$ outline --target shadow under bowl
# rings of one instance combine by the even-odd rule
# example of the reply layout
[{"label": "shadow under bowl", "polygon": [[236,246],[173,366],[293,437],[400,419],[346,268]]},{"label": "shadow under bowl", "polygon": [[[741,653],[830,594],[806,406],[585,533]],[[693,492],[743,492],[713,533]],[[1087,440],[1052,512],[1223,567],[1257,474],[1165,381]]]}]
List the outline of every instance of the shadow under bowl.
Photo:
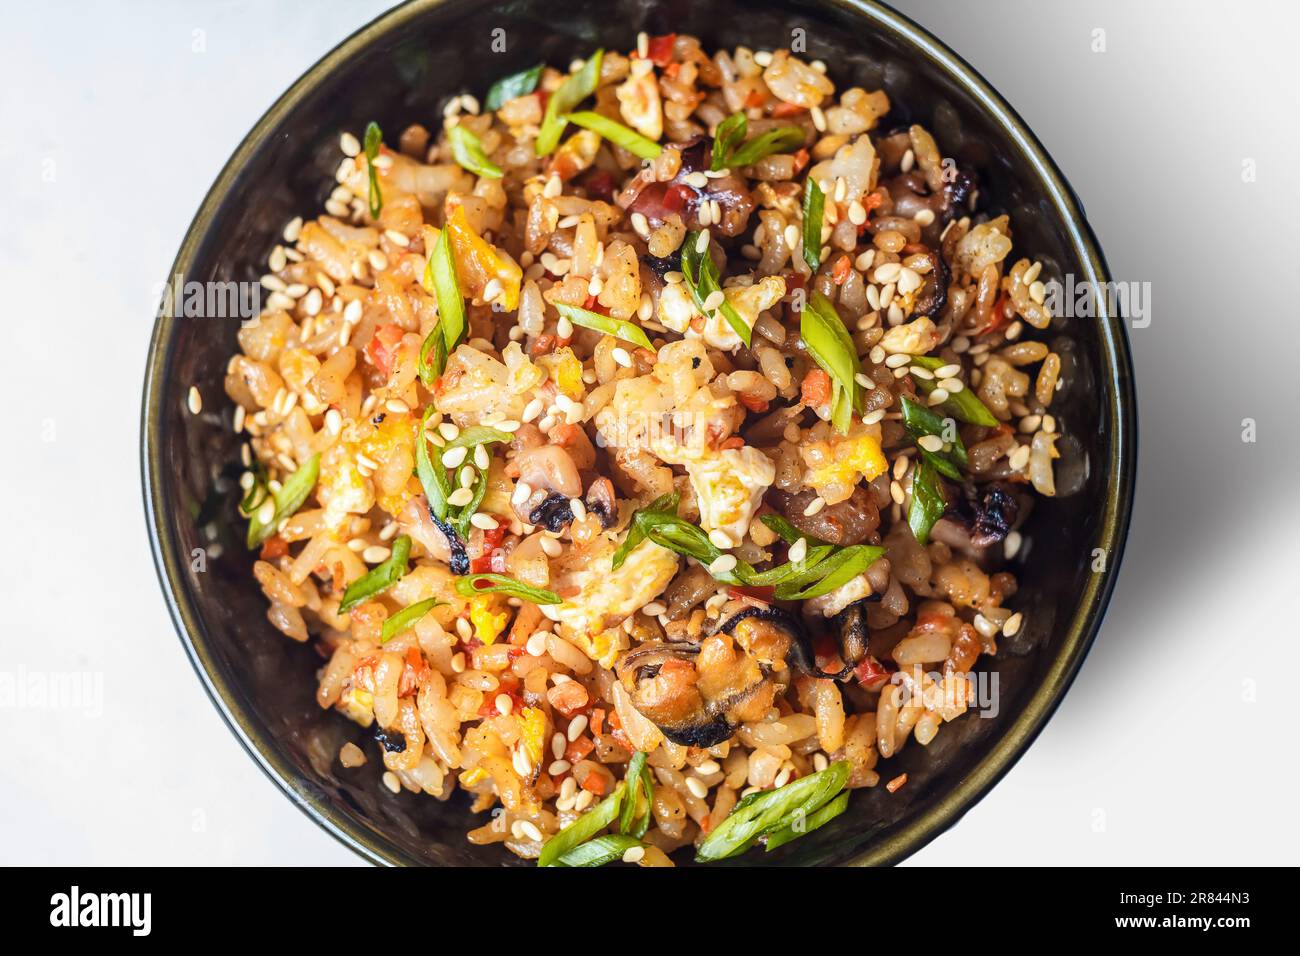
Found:
[{"label": "shadow under bowl", "polygon": [[[467,90],[481,95],[495,79],[539,62],[565,64],[598,48],[629,49],[638,31],[695,33],[706,47],[773,49],[803,42],[809,58],[825,60],[838,87],[885,88],[895,108],[886,125],[920,122],[933,132],[943,153],[978,169],[987,209],[1010,214],[1017,253],[1044,261],[1044,278],[1104,283],[1108,272],[1077,200],[1032,133],[981,77],[936,39],[886,6],[868,2],[583,0],[558,6],[531,1],[417,0],[382,16],[340,44],[279,99],[239,146],[205,199],[175,260],[171,282],[253,282],[289,219],[320,208],[334,184],[339,134],[377,120],[389,132],[416,121],[436,129],[445,100]],[[142,414],[142,464],[147,521],[157,568],[177,630],[212,700],[251,756],[294,802],[321,826],[369,860],[392,864],[497,865],[520,863],[502,847],[472,847],[464,834],[481,823],[460,794],[445,802],[383,788],[374,761],[349,771],[336,760],[341,744],[366,737],[363,730],[314,703],[315,652],[285,639],[268,624],[237,513],[239,448],[222,382],[240,320],[162,315],[155,326],[147,365]],[[903,859],[957,821],[1024,752],[1058,704],[1096,635],[1119,567],[1132,501],[1136,448],[1132,370],[1122,321],[1101,304],[1097,317],[1054,324],[1047,338],[1064,359],[1066,384],[1052,405],[1063,434],[1058,497],[1038,502],[1012,569],[1022,583],[1014,605],[1025,612],[1026,627],[979,668],[997,688],[997,716],[967,715],[945,726],[930,747],[910,746],[891,762],[889,776],[906,771],[909,783],[894,795],[880,787],[856,792],[846,814],[756,863],[783,865],[888,864]],[[203,412],[194,416],[185,409],[191,384],[203,395]],[[1096,548],[1107,555],[1105,572],[1092,571]],[[490,43],[504,35],[506,52],[491,53]]]}]

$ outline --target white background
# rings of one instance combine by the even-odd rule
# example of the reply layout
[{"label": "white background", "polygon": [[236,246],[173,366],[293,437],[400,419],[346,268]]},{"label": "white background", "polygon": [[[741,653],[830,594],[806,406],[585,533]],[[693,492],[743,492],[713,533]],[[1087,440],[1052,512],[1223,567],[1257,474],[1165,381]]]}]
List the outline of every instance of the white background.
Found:
[{"label": "white background", "polygon": [[[1025,116],[1082,196],[1117,279],[1152,283],[1153,323],[1132,333],[1141,409],[1139,493],[1126,562],[1104,630],[1067,699],[1036,744],[993,792],[910,864],[1284,863],[1297,858],[1295,690],[1284,670],[1296,653],[1297,323],[1296,55],[1294,5],[1267,3],[1053,3],[914,0],[897,4],[966,57]],[[0,304],[6,336],[0,380],[7,421],[0,489],[4,518],[0,671],[14,678],[84,671],[102,683],[101,706],[85,711],[0,704],[0,863],[355,864],[359,861],[295,810],[245,755],[204,695],[171,628],[148,554],[138,482],[138,404],[155,284],[165,275],[191,216],[226,158],[259,115],[303,70],[386,4],[297,0],[279,3],[150,2],[12,4],[0,42]],[[1242,443],[1242,419],[1258,422],[1258,442]],[[1243,160],[1254,160],[1258,181],[1243,182]],[[1106,52],[1093,52],[1096,28],[1105,30]]]}]

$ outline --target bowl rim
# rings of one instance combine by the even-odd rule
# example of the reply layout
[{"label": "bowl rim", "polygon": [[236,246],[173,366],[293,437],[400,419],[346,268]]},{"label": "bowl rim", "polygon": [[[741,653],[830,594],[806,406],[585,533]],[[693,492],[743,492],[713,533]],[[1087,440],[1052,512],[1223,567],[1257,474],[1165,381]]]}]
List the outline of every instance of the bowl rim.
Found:
[{"label": "bowl rim", "polygon": [[[924,811],[842,863],[846,866],[894,865],[926,845],[954,824],[1004,776],[1029,747],[1059,705],[1100,629],[1122,562],[1133,502],[1137,459],[1137,409],[1132,362],[1123,318],[1110,315],[1103,302],[1099,318],[1099,347],[1115,398],[1103,410],[1103,422],[1112,440],[1107,462],[1106,499],[1096,543],[1110,556],[1108,572],[1091,575],[1050,664],[1015,720],[1001,731],[989,752],[963,780],[938,795]],[[170,513],[161,444],[161,394],[174,342],[173,318],[165,313],[156,317],[146,363],[141,416],[141,467],[145,517],[155,568],[172,621],[193,669],[225,723],[260,768],[298,808],[340,842],[370,862],[382,865],[423,864],[380,831],[357,822],[334,806],[321,790],[305,781],[246,707],[236,703],[238,693],[216,668],[184,579],[188,558],[179,551],[175,529],[163,524]],[[1035,170],[1089,282],[1109,282],[1109,270],[1079,199],[1045,149],[1018,114],[970,64],[916,22],[877,0],[820,0],[823,5],[840,8],[901,39],[973,96]],[[411,20],[452,0],[409,0],[360,27],[312,65],[261,116],[224,165],[191,222],[168,275],[186,274],[209,228],[248,159],[271,137],[279,124],[341,64],[374,41],[401,29]]]}]

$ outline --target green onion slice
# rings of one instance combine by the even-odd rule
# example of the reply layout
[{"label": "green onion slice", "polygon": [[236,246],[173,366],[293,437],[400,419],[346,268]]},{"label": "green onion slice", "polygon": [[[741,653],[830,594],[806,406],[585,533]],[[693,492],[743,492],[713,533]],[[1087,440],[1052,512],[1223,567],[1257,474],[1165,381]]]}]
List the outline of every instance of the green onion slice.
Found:
[{"label": "green onion slice", "polygon": [[902,394],[900,398],[903,424],[914,440],[927,436],[935,436],[946,442],[945,447],[941,452],[931,452],[918,446],[922,458],[932,464],[941,474],[955,481],[962,481],[962,471],[969,467],[965,447],[952,424],[953,419],[944,419],[927,407]]},{"label": "green onion slice", "polygon": [[729,155],[724,168],[732,169],[749,166],[770,155],[789,152],[797,149],[803,145],[806,135],[803,129],[793,126],[783,126],[765,132],[743,144]]},{"label": "green onion slice", "polygon": [[643,508],[634,513],[626,537],[612,557],[611,570],[616,570],[622,566],[628,556],[646,538],[645,529],[647,518],[657,513],[665,513],[675,516],[680,497],[679,493],[672,492],[659,497]]},{"label": "green onion slice", "polygon": [[862,391],[856,380],[860,367],[855,347],[848,332],[833,306],[821,292],[814,292],[801,313],[800,333],[806,347],[815,362],[830,375],[836,395],[832,407],[832,423],[840,433],[848,433],[854,411],[862,407]]},{"label": "green onion slice", "polygon": [[447,360],[447,347],[440,321],[432,328],[422,344],[418,359],[418,373],[421,381],[427,388],[432,389],[436,381],[445,371]]},{"label": "green onion slice", "polygon": [[621,834],[608,834],[592,839],[570,850],[553,865],[565,867],[599,867],[620,860],[629,849],[644,845],[637,837]]},{"label": "green onion slice", "polygon": [[804,817],[801,824],[796,820],[769,834],[765,842],[767,853],[787,843],[819,828],[843,813],[848,808],[849,792],[843,792],[814,812]]},{"label": "green onion slice", "polygon": [[810,545],[823,545],[829,543],[820,539],[802,532],[784,517],[774,513],[761,515],[760,520],[771,530],[777,534],[789,544],[794,544],[801,538],[806,538]]},{"label": "green onion slice", "polygon": [[484,471],[479,471],[475,484],[471,501],[457,512],[453,519],[453,526],[463,540],[468,540],[472,526],[470,520],[479,508],[486,494],[488,482],[488,474]]},{"label": "green onion slice", "polygon": [[717,125],[711,155],[711,170],[718,171],[727,167],[726,160],[735,148],[743,141],[747,134],[748,122],[746,114],[742,111],[737,111]]},{"label": "green onion slice", "polygon": [[448,508],[447,498],[451,493],[450,483],[440,461],[435,465],[429,453],[429,442],[425,434],[429,419],[436,410],[431,403],[424,411],[421,421],[420,431],[416,438],[416,474],[424,490],[431,512],[440,520],[446,520]]},{"label": "green onion slice", "polygon": [[746,584],[759,587],[782,584],[796,578],[800,580],[816,580],[818,576],[812,572],[825,559],[836,551],[835,546],[828,544],[809,547],[803,560],[799,562],[787,562],[762,572],[757,572],[747,577]]},{"label": "green onion slice", "polygon": [[544,844],[536,865],[543,867],[555,865],[573,849],[589,840],[618,818],[626,784],[620,783],[613,792],[568,826],[561,830]]},{"label": "green onion slice", "polygon": [[803,208],[803,256],[812,271],[816,272],[820,264],[821,237],[823,225],[824,205],[824,194],[820,186],[813,177],[809,176],[806,181]]},{"label": "green onion slice", "polygon": [[[998,427],[1000,423],[968,386],[959,392],[950,394],[948,399],[938,405],[955,418],[966,423],[988,427]],[[910,364],[933,371],[949,363],[937,357],[913,356]],[[913,376],[913,380],[921,392],[928,396],[939,384],[934,381]]]},{"label": "green onion slice", "polygon": [[850,762],[842,760],[831,764],[825,769],[775,789],[752,794],[738,803],[727,818],[714,828],[699,846],[695,858],[697,862],[708,862],[734,857],[746,851],[763,835],[785,828],[801,815],[806,819],[830,801],[844,788],[850,773]]},{"label": "green onion slice", "polygon": [[378,218],[382,208],[383,202],[375,161],[378,157],[382,138],[381,130],[377,123],[372,121],[367,125],[364,135],[364,151],[367,161],[369,184],[368,202],[371,218]]},{"label": "green onion slice", "polygon": [[442,328],[445,344],[445,350],[448,355],[455,350],[464,334],[466,327],[464,300],[460,290],[454,258],[452,253],[448,228],[444,225],[427,263],[422,284],[427,291],[434,295],[438,304],[439,318],[438,327]]},{"label": "green onion slice", "polygon": [[[643,836],[648,829],[652,810],[653,789],[646,761],[647,753],[638,750],[633,756],[625,776],[626,795],[619,818],[618,828],[621,834],[630,834],[638,838]],[[639,796],[643,791],[646,798],[645,813],[638,818],[637,813]]]},{"label": "green onion slice", "polygon": [[[685,283],[697,308],[705,315],[711,315],[713,310],[706,309],[705,302],[713,293],[722,291],[718,269],[707,248],[701,253],[697,246],[700,230],[687,232],[681,248],[682,271]],[[718,309],[731,327],[747,347],[751,345],[752,330],[731,304],[724,299]]]},{"label": "green onion slice", "polygon": [[[693,557],[708,569],[724,552],[715,546],[702,529],[674,515],[657,514],[648,516],[645,520],[645,535],[654,543],[683,555]],[[715,579],[726,584],[743,585],[753,570],[748,564],[739,561],[732,571],[717,573],[710,570]]]},{"label": "green onion slice", "polygon": [[923,545],[927,543],[931,529],[947,509],[946,497],[943,490],[941,478],[931,461],[924,459],[917,464],[913,476],[911,492],[912,497],[908,515],[908,523],[918,543]]},{"label": "green onion slice", "polygon": [[654,348],[643,330],[632,323],[614,318],[582,308],[561,303],[556,303],[555,308],[575,325],[601,332],[632,343],[640,347],[654,351]]},{"label": "green onion slice", "polygon": [[595,92],[599,80],[603,49],[598,49],[586,62],[578,72],[568,76],[548,100],[544,116],[535,145],[536,156],[544,156],[553,152],[567,123],[565,116]]},{"label": "green onion slice", "polygon": [[484,109],[491,111],[499,110],[504,103],[533,92],[537,86],[544,66],[541,62],[536,66],[502,78],[491,86],[484,100]]},{"label": "green onion slice", "polygon": [[448,130],[448,138],[452,147],[454,158],[458,165],[472,173],[482,177],[497,179],[502,178],[503,172],[499,166],[492,162],[484,150],[479,137],[459,122]]},{"label": "green onion slice", "polygon": [[583,128],[596,132],[604,139],[627,150],[642,159],[656,159],[662,152],[662,146],[624,125],[595,112],[582,111],[567,114],[561,118]]},{"label": "green onion slice", "polygon": [[793,575],[776,586],[775,595],[779,600],[807,600],[827,594],[852,580],[885,554],[886,549],[878,546],[856,545],[837,550],[802,573]]},{"label": "green onion slice", "polygon": [[254,458],[250,470],[254,481],[239,504],[239,509],[245,518],[251,518],[270,494],[265,469],[259,460]]},{"label": "green onion slice", "polygon": [[394,637],[413,626],[435,607],[439,606],[445,603],[434,598],[429,598],[417,602],[406,607],[384,621],[381,630],[381,644],[386,643]]},{"label": "green onion slice", "polygon": [[346,588],[338,613],[345,613],[362,602],[386,590],[403,577],[408,572],[408,561],[412,542],[410,536],[402,535],[394,540],[389,558],[355,581]]},{"label": "green onion slice", "polygon": [[315,487],[319,476],[320,456],[318,452],[296,469],[284,482],[279,490],[273,494],[275,505],[273,514],[269,522],[263,523],[255,512],[250,519],[246,540],[249,550],[258,547],[274,534],[280,523],[297,512]]},{"label": "green onion slice", "polygon": [[489,426],[471,426],[462,430],[454,439],[448,440],[442,449],[443,454],[449,450],[460,447],[471,448],[476,446],[497,443],[511,443],[514,439],[514,435]]},{"label": "green onion slice", "polygon": [[[466,596],[488,593],[499,593],[540,605],[563,604],[563,599],[553,592],[531,586],[505,575],[485,572],[471,574],[455,578],[455,588],[457,593]],[[483,581],[488,582],[486,586],[478,586]]]}]

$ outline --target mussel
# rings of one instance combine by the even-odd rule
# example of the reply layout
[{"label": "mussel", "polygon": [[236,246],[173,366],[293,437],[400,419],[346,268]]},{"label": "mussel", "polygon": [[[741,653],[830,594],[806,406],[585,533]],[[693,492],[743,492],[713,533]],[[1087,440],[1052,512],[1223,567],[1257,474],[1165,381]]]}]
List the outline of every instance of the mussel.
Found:
[{"label": "mussel", "polygon": [[777,696],[788,687],[796,673],[817,678],[848,679],[867,652],[867,630],[864,600],[844,610],[835,620],[845,667],[834,674],[817,669],[807,632],[798,620],[780,608],[748,607],[723,621],[698,644],[687,642],[650,642],[627,652],[616,665],[615,672],[640,713],[655,724],[669,740],[681,745],[708,748],[727,740],[741,723],[761,719],[771,708]]}]

